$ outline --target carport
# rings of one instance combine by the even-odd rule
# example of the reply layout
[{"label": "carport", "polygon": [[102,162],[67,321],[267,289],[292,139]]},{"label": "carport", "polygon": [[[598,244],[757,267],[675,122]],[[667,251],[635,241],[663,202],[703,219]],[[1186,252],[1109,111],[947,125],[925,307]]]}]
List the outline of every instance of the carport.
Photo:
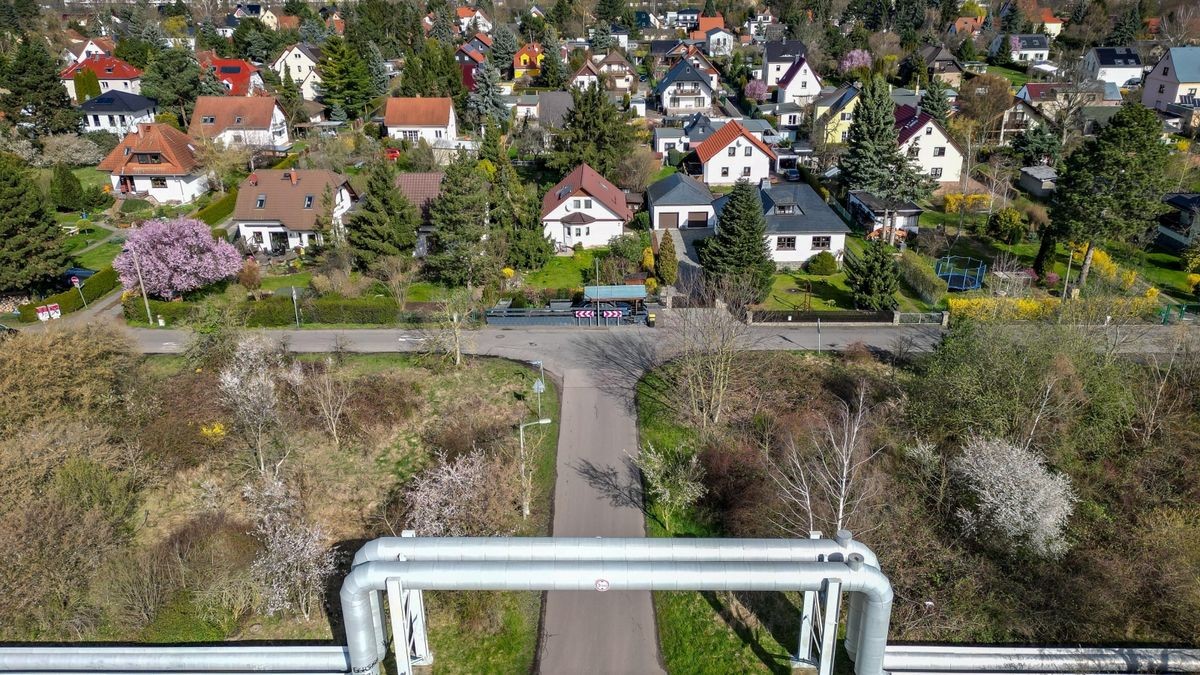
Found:
[{"label": "carport", "polygon": [[[619,321],[622,317],[615,303],[629,303],[631,307],[630,316],[637,316],[644,313],[647,294],[646,286],[642,284],[621,285],[585,286],[583,296],[584,309],[594,309],[594,317],[596,325],[601,325],[601,319],[615,319]],[[612,312],[618,312],[615,316],[607,315]]]}]

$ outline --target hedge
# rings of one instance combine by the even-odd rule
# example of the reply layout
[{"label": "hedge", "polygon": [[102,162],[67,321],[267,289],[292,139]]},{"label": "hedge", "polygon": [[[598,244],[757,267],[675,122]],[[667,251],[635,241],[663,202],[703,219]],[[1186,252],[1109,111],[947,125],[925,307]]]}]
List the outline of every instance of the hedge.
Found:
[{"label": "hedge", "polygon": [[299,158],[299,154],[290,154],[279,162],[271,167],[274,170],[281,170],[293,168],[297,163]]},{"label": "hedge", "polygon": [[[20,306],[18,310],[21,322],[32,322],[37,321],[36,307],[43,305],[56,303],[60,305],[61,311],[65,314],[84,308],[84,304],[79,291],[73,287],[60,293],[47,297],[40,301]],[[119,277],[110,265],[83,281],[81,288],[84,296],[89,304],[105,295],[116,287],[119,283]]]},{"label": "hedge", "polygon": [[221,222],[232,214],[235,207],[238,193],[237,189],[235,188],[228,191],[225,196],[213,202],[206,207],[196,212],[195,217],[209,225],[214,226]]},{"label": "hedge", "polygon": [[[197,308],[196,303],[180,302],[169,302],[151,299],[149,301],[151,314],[155,321],[160,315],[168,325],[173,325],[186,322]],[[145,305],[140,294],[130,293],[123,301],[123,311],[126,321],[145,321],[146,315]]]},{"label": "hedge", "polygon": [[[430,315],[411,311],[401,313],[392,298],[374,297],[350,299],[331,297],[300,300],[301,323],[385,325],[399,323],[422,323],[430,320]],[[295,312],[291,298],[286,296],[273,296],[262,300],[243,302],[239,308],[241,317],[247,327],[285,327],[295,325]],[[170,302],[150,300],[150,309],[154,322],[161,315],[167,325],[185,323],[198,308],[198,303],[182,301]],[[132,321],[145,321],[145,307],[140,296],[132,295],[123,304],[125,319]]]},{"label": "hedge", "polygon": [[945,280],[937,276],[926,260],[916,253],[910,250],[906,250],[900,255],[899,268],[903,280],[926,302],[935,305],[939,303],[948,291],[948,285]]}]

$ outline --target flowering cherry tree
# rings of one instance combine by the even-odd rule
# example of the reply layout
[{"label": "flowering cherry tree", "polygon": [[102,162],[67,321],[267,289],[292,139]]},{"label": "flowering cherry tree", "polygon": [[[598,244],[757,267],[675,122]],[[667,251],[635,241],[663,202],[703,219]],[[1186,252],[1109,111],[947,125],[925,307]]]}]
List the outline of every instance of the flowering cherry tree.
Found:
[{"label": "flowering cherry tree", "polygon": [[838,64],[838,69],[839,73],[844,74],[861,69],[868,70],[873,66],[873,60],[871,54],[865,50],[861,49],[854,49],[847,53]]},{"label": "flowering cherry tree", "polygon": [[746,83],[745,88],[745,96],[749,99],[760,102],[766,99],[767,95],[767,85],[763,80],[755,79]]},{"label": "flowering cherry tree", "polygon": [[112,263],[125,289],[130,290],[139,288],[139,265],[141,279],[148,294],[168,299],[236,275],[242,267],[241,255],[227,242],[215,239],[209,227],[199,220],[184,218],[166,220],[161,219],[148,221],[130,232],[123,252]]}]

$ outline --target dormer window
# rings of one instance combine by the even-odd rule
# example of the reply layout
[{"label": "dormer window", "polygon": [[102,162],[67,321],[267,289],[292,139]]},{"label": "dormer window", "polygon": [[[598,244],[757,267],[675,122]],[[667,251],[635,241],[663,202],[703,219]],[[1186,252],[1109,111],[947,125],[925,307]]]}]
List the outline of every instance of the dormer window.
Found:
[{"label": "dormer window", "polygon": [[306,195],[304,202],[304,209],[310,209],[313,207],[314,199],[314,195]]},{"label": "dormer window", "polygon": [[243,122],[243,117],[241,116],[235,116],[235,120],[234,123],[237,124],[242,124]]},{"label": "dormer window", "polygon": [[215,124],[215,116],[202,116],[202,124]]},{"label": "dormer window", "polygon": [[162,159],[160,153],[137,153],[136,157],[138,164],[162,164]]}]

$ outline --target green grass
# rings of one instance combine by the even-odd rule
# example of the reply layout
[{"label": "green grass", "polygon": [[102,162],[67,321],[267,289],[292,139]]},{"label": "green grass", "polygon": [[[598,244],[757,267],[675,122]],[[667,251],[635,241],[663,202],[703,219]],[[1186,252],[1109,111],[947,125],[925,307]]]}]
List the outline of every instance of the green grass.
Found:
[{"label": "green grass", "polygon": [[274,290],[288,286],[307,287],[311,284],[312,272],[298,272],[298,273],[276,276],[264,276],[261,280],[261,288],[264,290]]},{"label": "green grass", "polygon": [[209,642],[221,641],[228,636],[227,631],[218,624],[201,618],[199,609],[194,604],[189,594],[181,591],[166,605],[159,610],[151,623],[142,630],[139,636],[139,641],[150,643]]},{"label": "green grass", "polygon": [[678,168],[668,165],[662,168],[654,177],[651,181],[651,183],[656,182],[678,172]]},{"label": "green grass", "polygon": [[437,302],[445,295],[446,291],[445,287],[435,283],[429,282],[416,282],[411,284],[408,290],[407,301],[412,302]]},{"label": "green grass", "polygon": [[151,204],[146,200],[135,198],[128,198],[123,200],[119,209],[122,214],[125,214],[151,210]]},{"label": "green grass", "polygon": [[99,241],[103,241],[111,236],[111,232],[97,226],[89,226],[81,229],[76,234],[68,236],[64,239],[63,247],[66,251],[71,252],[77,251]]},{"label": "green grass", "polygon": [[1162,291],[1175,298],[1192,300],[1194,298],[1187,284],[1187,274],[1178,255],[1159,249],[1155,249],[1145,255],[1145,263],[1140,270],[1143,277]]},{"label": "green grass", "polygon": [[585,249],[570,256],[555,256],[550,259],[545,266],[526,275],[525,280],[526,286],[533,288],[579,288],[583,286],[583,270],[591,268],[596,254],[600,249]]},{"label": "green grass", "polygon": [[1033,79],[1024,72],[1020,70],[1013,68],[1001,66],[988,66],[987,74],[994,74],[1009,80],[1015,89],[1018,89]]},{"label": "green grass", "polygon": [[114,259],[122,251],[123,243],[115,241],[108,241],[75,257],[72,262],[78,266],[95,270],[99,270],[111,264]]}]

